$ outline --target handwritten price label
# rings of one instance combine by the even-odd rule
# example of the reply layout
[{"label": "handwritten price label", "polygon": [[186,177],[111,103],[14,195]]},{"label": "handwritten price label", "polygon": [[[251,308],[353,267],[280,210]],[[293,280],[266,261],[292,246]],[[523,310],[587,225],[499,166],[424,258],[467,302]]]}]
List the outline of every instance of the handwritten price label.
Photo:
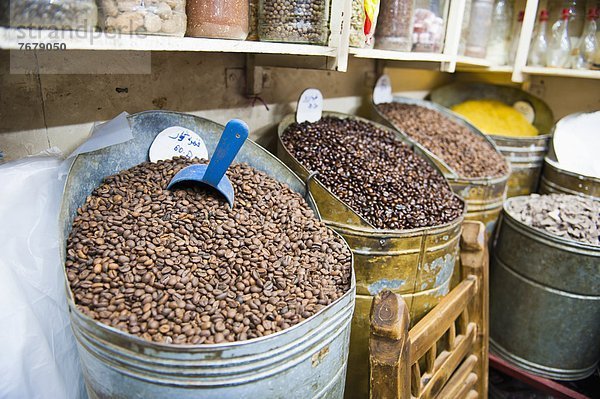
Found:
[{"label": "handwritten price label", "polygon": [[300,97],[297,107],[296,116],[296,121],[299,123],[307,121],[312,123],[321,119],[323,107],[323,94],[317,89],[311,88],[305,90]]},{"label": "handwritten price label", "polygon": [[184,156],[191,159],[193,158],[208,159],[208,152],[205,144],[198,134],[188,129],[178,126],[174,126],[166,129],[157,135],[150,148],[149,153],[150,161],[155,162],[170,159],[177,156]]},{"label": "handwritten price label", "polygon": [[387,103],[392,102],[393,98],[392,93],[391,81],[388,75],[383,74],[377,81],[373,93],[373,102],[376,104]]}]

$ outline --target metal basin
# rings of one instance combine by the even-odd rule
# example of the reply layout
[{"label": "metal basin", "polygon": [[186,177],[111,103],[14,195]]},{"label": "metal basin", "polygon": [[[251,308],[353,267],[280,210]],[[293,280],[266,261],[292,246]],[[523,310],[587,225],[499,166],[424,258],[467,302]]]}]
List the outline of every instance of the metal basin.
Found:
[{"label": "metal basin", "polygon": [[593,373],[600,360],[600,247],[582,243],[554,236],[521,223],[508,214],[505,205],[492,254],[490,273],[490,347],[502,357],[537,375],[560,380],[576,380],[585,378]]},{"label": "metal basin", "polygon": [[[264,337],[243,342],[196,345],[172,345],[149,342],[93,320],[78,310],[69,287],[67,293],[72,325],[76,338],[89,396],[93,398],[246,398],[268,397],[273,398],[339,398],[343,396],[350,332],[350,323],[354,309],[355,281],[353,274],[350,290],[335,302],[312,317],[286,330]],[[147,160],[148,150],[155,136],[169,126],[182,126],[197,132],[205,142],[210,155],[214,150],[224,126],[195,116],[172,112],[152,111],[132,115],[129,119],[135,138],[129,142],[78,156],[73,165],[67,180],[60,217],[62,237],[61,244],[64,249],[77,209],[105,177],[136,165]],[[308,202],[318,216],[314,201],[305,191],[303,182],[271,154],[251,141],[247,141],[236,158],[236,162],[245,162],[284,183],[307,198]]]},{"label": "metal basin", "polygon": [[508,159],[512,170],[508,181],[507,198],[536,192],[542,167],[543,160],[548,148],[551,137],[551,131],[554,120],[552,112],[548,105],[540,99],[518,88],[480,83],[464,83],[460,82],[443,86],[432,91],[430,97],[432,101],[445,107],[450,108],[465,101],[485,99],[500,101],[508,105],[513,105],[520,102],[529,107],[534,116],[532,124],[538,129],[541,135],[530,137],[514,137],[494,135],[488,136],[495,142],[500,152]]},{"label": "metal basin", "polygon": [[[401,294],[410,307],[411,321],[416,322],[438,303],[450,291],[451,279],[458,257],[459,243],[463,216],[450,223],[433,227],[408,230],[382,230],[373,228],[346,204],[316,179],[308,179],[310,173],[284,146],[281,139],[283,133],[295,120],[295,115],[287,115],[279,125],[278,157],[302,179],[307,180],[307,186],[325,223],[345,238],[354,254],[357,288],[357,307],[353,319],[346,396],[350,398],[368,398],[369,386],[368,361],[368,325],[370,306],[373,297],[385,288]],[[405,142],[418,154],[423,156],[423,152],[395,131],[362,118],[334,112],[323,112],[323,116],[354,119],[370,123],[395,134],[398,140]],[[439,171],[435,163],[424,157],[430,165]]]},{"label": "metal basin", "polygon": [[543,171],[540,183],[540,193],[545,194],[557,193],[577,195],[598,199],[600,198],[600,179],[582,175],[562,169],[557,162],[548,156],[544,161]]},{"label": "metal basin", "polygon": [[[486,227],[486,233],[490,236],[501,211],[506,192],[510,171],[507,175],[493,178],[464,178],[437,156],[416,141],[411,139],[406,133],[399,129],[379,111],[374,103],[372,103],[374,119],[398,131],[404,138],[412,143],[437,165],[449,182],[454,192],[465,199],[467,210],[465,220],[481,221]],[[498,152],[497,146],[491,139],[461,117],[440,105],[427,101],[394,96],[393,102],[416,105],[437,111],[449,119],[468,128],[475,134],[482,137]]]}]

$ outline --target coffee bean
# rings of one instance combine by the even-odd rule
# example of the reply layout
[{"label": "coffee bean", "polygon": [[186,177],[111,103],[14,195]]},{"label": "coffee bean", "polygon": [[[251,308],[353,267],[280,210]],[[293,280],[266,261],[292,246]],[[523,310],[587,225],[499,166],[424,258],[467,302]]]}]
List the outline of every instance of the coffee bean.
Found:
[{"label": "coffee bean", "polygon": [[[293,124],[283,133],[282,140],[289,152],[305,167],[310,171],[318,172],[317,178],[335,195],[376,228],[395,229],[406,229],[433,226],[453,221],[462,214],[463,206],[441,174],[395,137],[394,133],[363,121],[330,117],[325,117],[314,123]],[[310,242],[309,246],[325,253],[331,249],[324,243]]]},{"label": "coffee bean", "polygon": [[[225,200],[204,188],[197,187],[169,190],[165,188],[175,173],[188,165],[205,161],[181,159],[142,164],[105,179],[80,208],[67,244],[67,277],[80,311],[101,322],[151,341],[176,344],[202,344],[248,340],[288,328],[314,315],[321,308],[304,306],[298,302],[299,294],[319,287],[325,307],[339,298],[350,288],[350,252],[338,236],[317,220],[303,198],[287,186],[244,164],[233,164],[227,172],[235,191],[236,199],[234,208],[230,209]],[[280,318],[274,328],[274,314]],[[314,248],[314,241],[324,244]]]},{"label": "coffee bean", "polygon": [[384,103],[377,105],[378,110],[401,131],[422,145],[442,160],[462,177],[469,178],[497,177],[506,175],[508,171],[508,166],[504,157],[495,150],[493,146],[482,137],[474,133],[466,127],[452,120],[435,110],[411,104],[393,103]]}]

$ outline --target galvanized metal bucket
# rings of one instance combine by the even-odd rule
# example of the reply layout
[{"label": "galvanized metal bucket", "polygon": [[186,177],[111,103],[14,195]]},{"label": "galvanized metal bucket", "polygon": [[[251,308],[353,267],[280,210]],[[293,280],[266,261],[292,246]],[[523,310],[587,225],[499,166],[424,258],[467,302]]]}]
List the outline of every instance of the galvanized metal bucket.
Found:
[{"label": "galvanized metal bucket", "polygon": [[507,207],[513,199],[509,199],[505,205],[500,224],[495,238],[490,273],[490,342],[492,350],[502,357],[535,374],[559,380],[577,380],[592,375],[600,360],[600,247],[568,240],[525,225],[508,214]]},{"label": "galvanized metal bucket", "polygon": [[[69,309],[89,395],[93,398],[256,398],[260,397],[281,398],[341,398],[343,394],[356,284],[353,275],[351,289],[334,303],[300,324],[268,336],[243,342],[197,345],[169,345],[150,342],[95,321],[78,310],[71,292],[67,286]],[[153,111],[132,115],[129,119],[134,137],[132,141],[78,156],[68,176],[60,218],[62,230],[61,243],[64,249],[77,209],[103,178],[146,161],[149,148],[155,136],[169,126],[182,126],[197,132],[205,142],[210,154],[214,149],[224,127],[211,121],[190,115],[172,112]],[[237,162],[245,162],[284,183],[307,198],[310,206],[318,213],[311,196],[305,192],[304,183],[271,154],[251,141],[247,141],[236,158]]]},{"label": "galvanized metal bucket", "polygon": [[[491,235],[498,217],[502,209],[502,205],[504,201],[510,172],[503,176],[492,178],[463,178],[447,164],[437,156],[417,142],[411,139],[406,133],[399,129],[379,111],[374,103],[372,103],[374,119],[398,131],[407,140],[413,143],[422,153],[435,162],[448,180],[455,193],[464,198],[467,206],[466,220],[481,221],[486,227],[487,235]],[[416,105],[434,110],[442,114],[449,119],[466,127],[475,134],[484,138],[495,150],[499,151],[494,142],[472,125],[462,118],[444,107],[428,101],[407,98],[394,95],[393,102]]]},{"label": "galvanized metal bucket", "polygon": [[540,183],[540,193],[545,194],[557,193],[577,195],[598,199],[600,198],[600,179],[575,173],[562,169],[556,161],[547,156],[544,161],[543,171]]},{"label": "galvanized metal bucket", "polygon": [[[369,381],[368,364],[369,311],[373,297],[385,288],[401,294],[408,304],[413,322],[418,321],[450,291],[451,279],[458,256],[460,234],[463,217],[458,218],[453,222],[435,227],[406,230],[382,230],[373,228],[346,204],[316,179],[309,178],[309,172],[285,147],[281,139],[283,133],[295,120],[295,115],[287,115],[279,125],[278,157],[305,181],[309,191],[315,199],[319,211],[325,223],[346,239],[354,255],[357,286],[356,309],[353,319],[346,396],[350,398],[368,398]],[[393,132],[399,140],[409,144],[417,154],[423,156],[423,152],[393,130],[359,117],[333,112],[323,112],[323,116],[330,116],[360,120]],[[425,157],[432,167],[439,171],[438,167]]]},{"label": "galvanized metal bucket", "polygon": [[536,192],[540,176],[544,157],[547,151],[551,137],[550,131],[554,122],[552,111],[544,101],[522,90],[512,87],[480,83],[456,82],[433,90],[430,95],[431,100],[436,103],[448,108],[466,101],[483,99],[496,100],[509,105],[522,105],[529,109],[533,117],[532,123],[541,134],[533,137],[513,137],[494,135],[488,136],[495,142],[500,152],[508,159],[512,170],[508,181],[507,198]]}]

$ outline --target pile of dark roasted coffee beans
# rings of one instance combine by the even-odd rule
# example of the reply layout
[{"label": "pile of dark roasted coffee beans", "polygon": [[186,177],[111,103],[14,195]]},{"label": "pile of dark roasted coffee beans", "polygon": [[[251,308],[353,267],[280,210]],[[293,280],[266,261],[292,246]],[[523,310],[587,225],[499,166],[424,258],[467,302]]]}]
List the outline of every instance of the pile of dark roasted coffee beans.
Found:
[{"label": "pile of dark roasted coffee beans", "polygon": [[469,178],[500,177],[508,173],[507,163],[503,156],[496,151],[491,144],[482,137],[475,134],[466,127],[448,118],[437,111],[416,105],[396,103],[385,103],[377,105],[379,111],[400,130],[422,145],[442,160],[462,177]]},{"label": "pile of dark roasted coffee beans", "polygon": [[318,172],[317,178],[331,191],[374,227],[384,229],[407,229],[440,225],[454,220],[463,213],[463,204],[454,194],[442,175],[403,143],[397,140],[393,132],[381,129],[370,123],[357,120],[325,117],[315,123],[306,122],[289,126],[282,136],[283,143],[291,154],[310,171]]},{"label": "pile of dark roasted coffee beans", "polygon": [[310,317],[343,295],[350,288],[351,254],[343,241],[316,218],[302,197],[287,186],[244,164],[233,164],[227,173],[235,191],[235,205],[231,210],[224,199],[204,188],[166,189],[168,183],[177,171],[200,160],[179,159],[142,164],[105,179],[79,210],[68,241],[66,266],[68,281],[79,309],[98,321],[155,342],[181,344],[216,343],[247,340],[284,330]]},{"label": "pile of dark roasted coffee beans", "polygon": [[598,246],[600,245],[600,201],[578,196],[557,194],[543,195],[531,194],[533,195],[514,198],[507,202],[507,210],[511,216],[528,225],[545,231],[553,235]]}]

